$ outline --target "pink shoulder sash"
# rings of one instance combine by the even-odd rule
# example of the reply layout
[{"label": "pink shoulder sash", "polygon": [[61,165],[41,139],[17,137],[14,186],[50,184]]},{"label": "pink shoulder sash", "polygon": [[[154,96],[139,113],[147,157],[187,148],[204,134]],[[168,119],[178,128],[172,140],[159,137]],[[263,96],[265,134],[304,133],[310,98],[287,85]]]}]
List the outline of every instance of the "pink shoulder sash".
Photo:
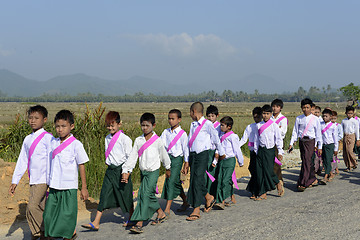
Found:
[{"label": "pink shoulder sash", "polygon": [[174,138],[170,143],[167,149],[167,152],[169,152],[172,147],[175,146],[175,145],[185,131],[182,129],[181,130]]},{"label": "pink shoulder sash", "polygon": [[261,126],[258,131],[259,135],[261,135],[273,122],[270,118],[266,123]]},{"label": "pink shoulder sash", "polygon": [[331,122],[323,129],[322,129],[321,133],[323,134],[334,124]]},{"label": "pink shoulder sash", "polygon": [[284,116],[282,116],[274,122],[277,124],[278,124],[285,118],[287,117]]},{"label": "pink shoulder sash", "polygon": [[189,148],[191,148],[193,143],[195,140],[197,136],[207,120],[205,119],[204,119],[200,126],[197,127],[194,133],[189,141]]},{"label": "pink shoulder sash", "polygon": [[215,129],[220,125],[220,122],[216,121],[213,125]]},{"label": "pink shoulder sash", "polygon": [[29,149],[28,158],[28,176],[30,180],[30,160],[36,147],[38,144],[42,139],[45,135],[46,134],[51,134],[49,133],[45,131],[42,133],[34,140]]},{"label": "pink shoulder sash", "polygon": [[54,159],[57,154],[58,154],[71,144],[72,142],[76,140],[77,139],[73,136],[72,136],[69,138],[64,142],[59,145],[52,153],[52,158]]},{"label": "pink shoulder sash", "polygon": [[142,145],[138,152],[138,156],[141,157],[144,151],[156,141],[159,137],[158,135],[154,134],[151,138]]},{"label": "pink shoulder sash", "polygon": [[123,133],[123,131],[121,130],[119,131],[113,135],[112,139],[111,139],[107,149],[106,148],[105,155],[105,159],[107,159],[114,146],[118,139],[121,133]]},{"label": "pink shoulder sash", "polygon": [[301,138],[305,137],[304,136],[307,132],[311,124],[316,118],[316,116],[313,116],[308,123],[305,128],[305,129],[302,134]]},{"label": "pink shoulder sash", "polygon": [[249,140],[248,145],[248,147],[254,147],[254,142],[250,142]]},{"label": "pink shoulder sash", "polygon": [[231,131],[229,132],[228,132],[221,137],[220,141],[221,143],[229,136],[235,132]]},{"label": "pink shoulder sash", "polygon": [[358,116],[355,116],[354,119],[358,120]]}]

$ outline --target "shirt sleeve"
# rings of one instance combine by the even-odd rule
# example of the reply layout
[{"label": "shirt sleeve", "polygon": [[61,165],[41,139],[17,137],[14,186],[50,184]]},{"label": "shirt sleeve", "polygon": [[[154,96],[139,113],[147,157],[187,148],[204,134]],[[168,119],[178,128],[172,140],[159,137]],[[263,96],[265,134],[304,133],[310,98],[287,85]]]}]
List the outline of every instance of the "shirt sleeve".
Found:
[{"label": "shirt sleeve", "polygon": [[216,148],[219,152],[220,157],[221,156],[225,155],[225,151],[220,142],[220,139],[218,133],[215,129],[211,123],[207,125],[207,126],[209,130],[211,140],[214,145],[215,143]]},{"label": "shirt sleeve", "polygon": [[171,161],[169,155],[166,150],[165,147],[164,142],[160,139],[158,139],[159,143],[158,142],[159,149],[159,153],[160,159],[163,165],[166,169],[167,170],[171,168]]},{"label": "shirt sleeve", "polygon": [[131,141],[130,137],[126,136],[124,139],[123,143],[124,149],[124,151],[126,159],[128,159],[132,150],[132,139]]},{"label": "shirt sleeve", "polygon": [[235,135],[231,140],[232,147],[236,157],[239,164],[239,166],[243,166],[244,162],[243,154],[242,154],[241,150],[240,141],[238,135]]},{"label": "shirt sleeve", "polygon": [[355,132],[356,140],[360,140],[360,136],[358,135],[360,135],[359,130],[359,125],[357,121],[356,120],[355,128]]},{"label": "shirt sleeve", "polygon": [[284,155],[283,146],[283,139],[282,137],[280,128],[278,128],[275,124],[274,127],[275,125],[274,129],[274,133],[275,133],[274,137],[274,141],[278,150],[278,152],[280,155]]},{"label": "shirt sleeve", "polygon": [[46,135],[49,135],[47,139],[46,137],[47,157],[48,155],[47,159],[46,172],[47,170],[46,179],[47,185],[50,185],[50,175],[51,169],[52,153],[52,142],[55,138],[52,135],[48,134]]},{"label": "shirt sleeve", "polygon": [[12,184],[18,184],[21,179],[27,168],[28,156],[27,152],[25,148],[25,139],[24,141],[21,148],[21,149],[16,165],[13,175],[12,180]]},{"label": "shirt sleeve", "polygon": [[285,116],[285,118],[281,120],[280,124],[281,128],[280,126],[281,135],[282,139],[284,139],[286,135],[288,126],[288,120]]},{"label": "shirt sleeve", "polygon": [[294,142],[296,142],[299,136],[298,137],[299,127],[299,118],[296,118],[292,134],[291,141],[290,140],[290,145],[293,146]]},{"label": "shirt sleeve", "polygon": [[239,142],[240,147],[242,146],[248,141],[249,137],[250,125],[248,125],[244,131],[243,135],[240,141]]},{"label": "shirt sleeve", "polygon": [[137,162],[138,157],[138,153],[139,147],[138,139],[135,139],[134,145],[129,155],[128,159],[123,165],[122,169],[122,173],[131,173]]},{"label": "shirt sleeve", "polygon": [[189,153],[188,138],[186,132],[181,136],[181,142],[183,153],[184,161],[187,162],[189,161]]},{"label": "shirt sleeve", "polygon": [[316,119],[314,128],[315,132],[315,140],[317,144],[318,148],[318,149],[322,149],[322,146],[323,144],[321,130],[320,121],[317,119]]},{"label": "shirt sleeve", "polygon": [[83,164],[89,161],[88,155],[87,154],[84,148],[82,143],[80,142],[78,142],[76,148],[76,161],[78,165]]},{"label": "shirt sleeve", "polygon": [[338,151],[339,143],[338,134],[337,130],[338,130],[337,126],[335,124],[335,130],[333,132],[334,148],[334,151]]},{"label": "shirt sleeve", "polygon": [[[254,134],[254,152],[257,154],[259,147],[260,144],[259,133],[257,130]],[[258,129],[258,124],[256,124],[256,128]]]},{"label": "shirt sleeve", "polygon": [[343,128],[341,124],[340,123],[337,127],[338,135],[338,140],[340,141],[343,137]]}]

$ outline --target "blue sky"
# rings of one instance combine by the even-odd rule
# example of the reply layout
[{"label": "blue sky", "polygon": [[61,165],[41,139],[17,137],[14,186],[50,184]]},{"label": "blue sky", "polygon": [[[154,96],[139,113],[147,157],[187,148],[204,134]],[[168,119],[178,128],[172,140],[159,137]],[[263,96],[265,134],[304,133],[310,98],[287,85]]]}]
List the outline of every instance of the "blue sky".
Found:
[{"label": "blue sky", "polygon": [[330,84],[336,88],[352,82],[358,83],[360,79],[359,57],[360,53],[360,1],[269,1],[114,1],[38,1],[0,1],[0,69],[7,69],[32,79],[45,80],[60,75],[82,73],[107,79],[124,79],[137,75],[174,82],[190,82],[210,83],[216,81],[233,81],[255,73],[275,78],[280,83],[290,82],[295,86],[317,85],[321,87]]}]

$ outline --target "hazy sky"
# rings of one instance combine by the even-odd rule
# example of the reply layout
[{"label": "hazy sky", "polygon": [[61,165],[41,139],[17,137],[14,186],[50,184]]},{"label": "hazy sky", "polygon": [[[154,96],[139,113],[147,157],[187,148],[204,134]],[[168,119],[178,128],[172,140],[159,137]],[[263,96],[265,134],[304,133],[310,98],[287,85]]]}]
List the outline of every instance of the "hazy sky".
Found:
[{"label": "hazy sky", "polygon": [[92,1],[88,0],[64,1],[10,1],[0,0],[0,69],[7,69],[32,79],[45,80],[60,75],[82,73],[108,79],[124,79],[137,75],[169,81],[201,82],[234,80],[253,74],[263,74],[282,82],[291,81],[303,85],[307,84],[323,86],[330,84],[335,87],[342,86],[350,82],[360,83],[360,1],[333,1],[329,0],[295,1],[208,1],[154,1]]}]

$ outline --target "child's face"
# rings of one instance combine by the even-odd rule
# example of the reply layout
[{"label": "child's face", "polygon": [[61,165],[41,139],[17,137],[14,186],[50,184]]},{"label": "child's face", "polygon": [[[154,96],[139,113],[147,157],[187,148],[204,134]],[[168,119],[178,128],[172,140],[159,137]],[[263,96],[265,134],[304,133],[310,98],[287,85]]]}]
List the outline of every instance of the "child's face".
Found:
[{"label": "child's face", "polygon": [[274,105],[272,106],[273,114],[274,115],[276,115],[280,113],[281,111],[281,107],[276,105]]},{"label": "child's face", "polygon": [[314,115],[318,117],[320,117],[321,113],[319,109],[315,109],[314,111]]},{"label": "child's face", "polygon": [[155,122],[153,125],[151,122],[147,121],[143,121],[142,123],[141,121],[141,129],[145,136],[151,133],[153,130],[155,126]]},{"label": "child's face", "polygon": [[213,124],[215,122],[218,116],[212,113],[211,113],[207,115],[207,119],[211,121]]},{"label": "child's face", "polygon": [[331,121],[334,123],[336,123],[337,120],[337,116],[331,116]]},{"label": "child's face", "polygon": [[74,124],[70,124],[67,120],[60,119],[55,122],[55,128],[58,135],[62,140],[67,138],[70,134],[72,129],[74,129]]},{"label": "child's face", "polygon": [[305,116],[307,116],[311,114],[312,113],[312,109],[310,105],[311,104],[306,104],[301,107],[301,108]]},{"label": "child's face", "polygon": [[122,122],[118,123],[115,121],[110,122],[112,123],[107,123],[106,126],[107,130],[108,128],[109,133],[113,135],[119,131],[122,124],[120,123]]},{"label": "child's face", "polygon": [[257,123],[261,122],[262,118],[262,115],[255,114],[254,116],[253,114],[253,118],[255,122],[256,123]]},{"label": "child's face", "polygon": [[181,121],[181,118],[178,118],[178,115],[175,113],[169,113],[168,116],[168,120],[169,124],[171,127],[172,128],[177,127]]},{"label": "child's face", "polygon": [[43,127],[47,120],[46,116],[45,119],[42,114],[39,112],[33,112],[28,115],[28,120],[29,124],[34,132],[38,130]]},{"label": "child's face", "polygon": [[329,123],[327,122],[331,121],[331,115],[327,113],[323,114],[322,113],[322,117],[325,123]]},{"label": "child's face", "polygon": [[225,123],[221,123],[220,126],[221,131],[226,133],[230,131],[231,130],[231,126],[227,126]]},{"label": "child's face", "polygon": [[263,112],[262,115],[264,121],[267,122],[269,119],[270,121],[270,119],[272,115],[272,113],[270,112]]},{"label": "child's face", "polygon": [[315,107],[316,106],[312,107],[309,105],[311,109],[311,114],[315,114]]},{"label": "child's face", "polygon": [[347,111],[346,114],[347,118],[349,119],[353,117],[354,115],[354,111],[350,110],[351,111]]}]

